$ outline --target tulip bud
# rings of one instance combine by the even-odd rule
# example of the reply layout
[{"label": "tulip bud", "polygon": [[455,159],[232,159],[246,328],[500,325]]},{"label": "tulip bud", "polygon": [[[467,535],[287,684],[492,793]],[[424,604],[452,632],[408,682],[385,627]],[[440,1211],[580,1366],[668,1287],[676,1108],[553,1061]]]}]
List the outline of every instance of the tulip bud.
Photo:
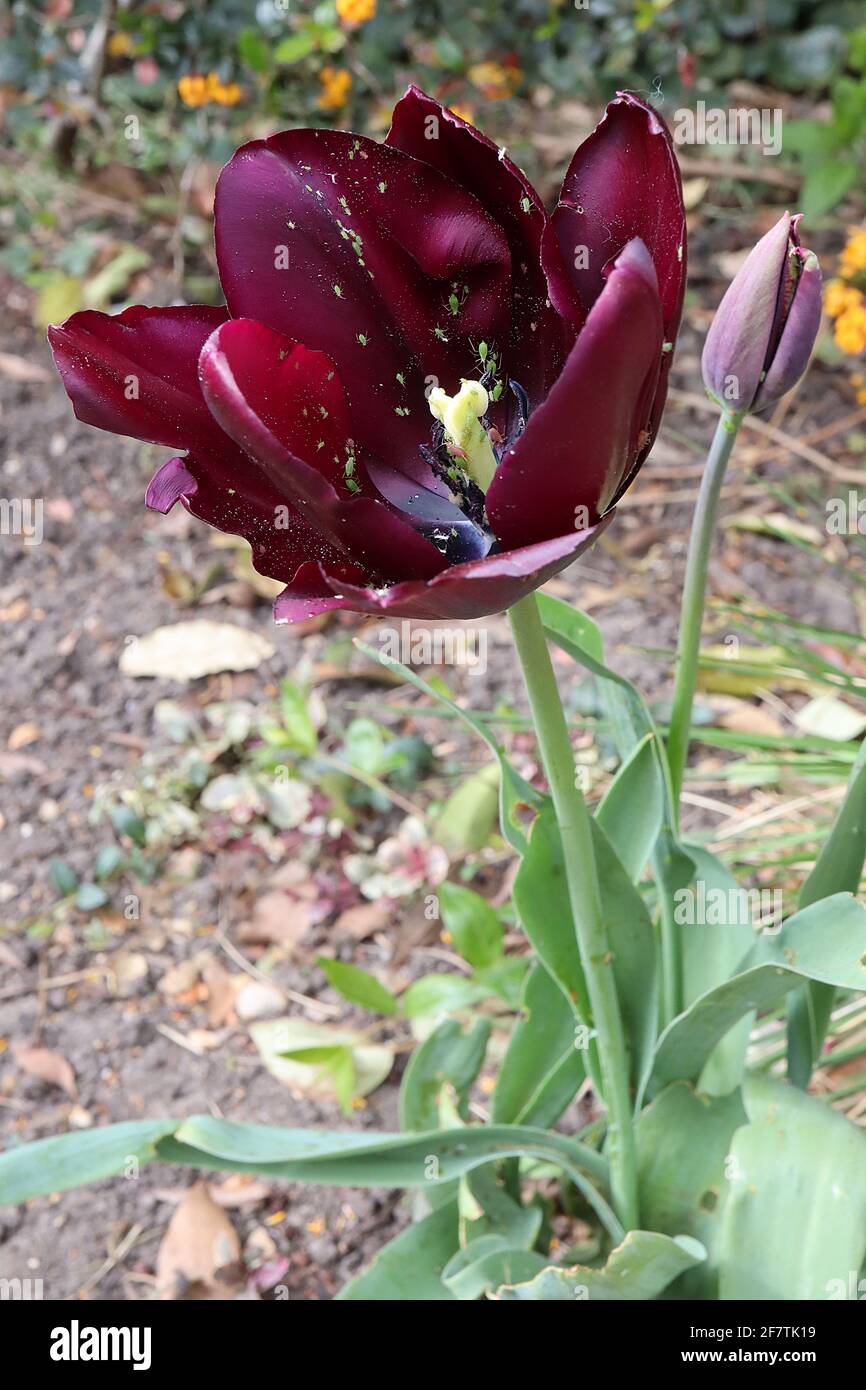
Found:
[{"label": "tulip bud", "polygon": [[818,330],[821,314],[822,280],[816,255],[800,246],[797,231],[800,215],[792,217],[787,212],[757,244],[724,295],[707,336],[702,357],[703,379],[708,392],[725,410],[738,415],[768,407],[789,391],[804,374]]}]

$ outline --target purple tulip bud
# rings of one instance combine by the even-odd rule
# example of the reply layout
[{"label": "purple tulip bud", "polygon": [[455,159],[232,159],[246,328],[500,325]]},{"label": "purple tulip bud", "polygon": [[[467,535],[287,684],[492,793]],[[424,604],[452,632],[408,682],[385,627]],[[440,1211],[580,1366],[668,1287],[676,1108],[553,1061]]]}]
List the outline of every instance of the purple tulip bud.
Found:
[{"label": "purple tulip bud", "polygon": [[735,414],[763,410],[788,392],[805,372],[821,318],[822,278],[816,255],[800,246],[797,230],[801,215],[786,213],[756,245],[724,295],[707,336],[702,358],[703,379],[708,392],[722,407]]}]

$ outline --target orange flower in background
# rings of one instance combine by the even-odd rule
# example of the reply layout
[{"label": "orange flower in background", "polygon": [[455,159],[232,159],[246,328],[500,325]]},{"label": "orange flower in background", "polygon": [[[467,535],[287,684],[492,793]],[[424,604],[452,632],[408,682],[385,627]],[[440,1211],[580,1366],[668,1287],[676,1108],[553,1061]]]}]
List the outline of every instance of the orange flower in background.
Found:
[{"label": "orange flower in background", "polygon": [[849,239],[840,256],[839,264],[841,274],[845,277],[852,277],[866,271],[866,230],[854,227],[848,229]]},{"label": "orange flower in background", "polygon": [[377,0],[336,0],[336,7],[339,18],[349,26],[359,26],[373,19],[376,13]]},{"label": "orange flower in background", "polygon": [[212,71],[205,76],[198,74],[192,74],[182,77],[178,83],[178,91],[182,101],[189,107],[195,108],[212,103],[227,106],[234,106],[241,100],[242,90],[238,83],[234,82],[224,84],[216,73]]},{"label": "orange flower in background", "polygon": [[519,84],[522,74],[518,67],[489,60],[471,66],[468,70],[468,78],[482,92],[483,96],[491,100],[502,100],[511,97]]},{"label": "orange flower in background", "polygon": [[336,69],[329,65],[324,65],[319,74],[319,78],[322,88],[318,100],[319,108],[325,111],[336,111],[343,107],[346,103],[353,81],[351,73],[344,69]]},{"label": "orange flower in background", "polygon": [[194,108],[204,105],[208,101],[206,79],[201,75],[192,74],[182,77],[178,82],[178,92],[181,99],[186,106]]},{"label": "orange flower in background", "polygon": [[827,283],[824,298],[824,307],[826,312],[830,317],[835,318],[861,302],[863,297],[859,290],[839,279],[835,279]]},{"label": "orange flower in background", "polygon": [[460,119],[470,124],[474,124],[474,111],[472,107],[465,105],[452,104],[448,108],[452,113]]},{"label": "orange flower in background", "polygon": [[866,349],[866,305],[860,295],[860,302],[844,311],[836,320],[834,332],[835,342],[845,354],[858,355]]}]

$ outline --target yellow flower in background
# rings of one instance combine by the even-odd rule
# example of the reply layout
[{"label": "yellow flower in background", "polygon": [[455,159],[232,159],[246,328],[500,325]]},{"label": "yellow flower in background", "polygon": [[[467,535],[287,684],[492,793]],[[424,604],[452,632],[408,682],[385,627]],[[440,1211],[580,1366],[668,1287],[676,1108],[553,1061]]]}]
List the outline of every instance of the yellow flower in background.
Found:
[{"label": "yellow flower in background", "polygon": [[835,343],[844,353],[855,356],[866,350],[866,308],[861,297],[861,302],[847,309],[837,317],[834,332]]},{"label": "yellow flower in background", "polygon": [[502,100],[512,96],[520,81],[521,75],[519,68],[507,66],[494,61],[486,61],[473,65],[468,70],[468,78],[489,100]]},{"label": "yellow flower in background", "polygon": [[190,74],[179,79],[177,86],[179,95],[184,104],[189,107],[194,108],[204,105],[208,100],[206,79],[202,75]]},{"label": "yellow flower in background", "polygon": [[860,374],[851,376],[851,383],[856,388],[856,399],[859,404],[866,404],[866,378]]},{"label": "yellow flower in background", "polygon": [[852,277],[866,270],[866,231],[859,228],[848,228],[849,239],[840,256],[839,261],[841,274],[846,277]]},{"label": "yellow flower in background", "polygon": [[463,105],[451,104],[448,108],[452,113],[460,119],[470,124],[474,123],[474,111],[469,105]]},{"label": "yellow flower in background", "polygon": [[356,26],[366,23],[375,17],[377,5],[377,0],[336,0],[336,7],[339,18],[349,25]]},{"label": "yellow flower in background", "polygon": [[831,317],[835,318],[846,311],[862,302],[864,295],[858,290],[838,278],[828,282],[825,288],[824,299],[825,312]]},{"label": "yellow flower in background", "polygon": [[338,110],[345,105],[353,82],[351,73],[344,69],[336,69],[329,65],[324,65],[319,74],[319,78],[322,88],[318,100],[319,108],[325,111],[333,111]]},{"label": "yellow flower in background", "polygon": [[127,56],[131,52],[132,44],[129,34],[123,31],[118,31],[111,35],[106,46],[108,56],[117,57]]},{"label": "yellow flower in background", "polygon": [[235,82],[224,84],[216,72],[211,71],[205,76],[198,74],[190,74],[181,78],[178,83],[178,91],[182,101],[189,107],[195,108],[212,103],[228,106],[235,106],[242,98],[242,88]]}]

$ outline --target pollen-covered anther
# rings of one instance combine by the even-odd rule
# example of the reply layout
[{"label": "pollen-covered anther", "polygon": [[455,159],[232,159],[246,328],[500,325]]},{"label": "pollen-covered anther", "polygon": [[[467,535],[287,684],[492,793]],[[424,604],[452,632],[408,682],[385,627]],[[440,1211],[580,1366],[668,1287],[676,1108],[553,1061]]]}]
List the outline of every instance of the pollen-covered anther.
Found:
[{"label": "pollen-covered anther", "polygon": [[489,407],[489,394],[480,382],[463,379],[456,395],[450,396],[439,386],[430,391],[429,404],[431,412],[444,428],[448,446],[459,459],[466,472],[482,491],[486,492],[495,474],[498,463],[489,435],[481,422]]}]

